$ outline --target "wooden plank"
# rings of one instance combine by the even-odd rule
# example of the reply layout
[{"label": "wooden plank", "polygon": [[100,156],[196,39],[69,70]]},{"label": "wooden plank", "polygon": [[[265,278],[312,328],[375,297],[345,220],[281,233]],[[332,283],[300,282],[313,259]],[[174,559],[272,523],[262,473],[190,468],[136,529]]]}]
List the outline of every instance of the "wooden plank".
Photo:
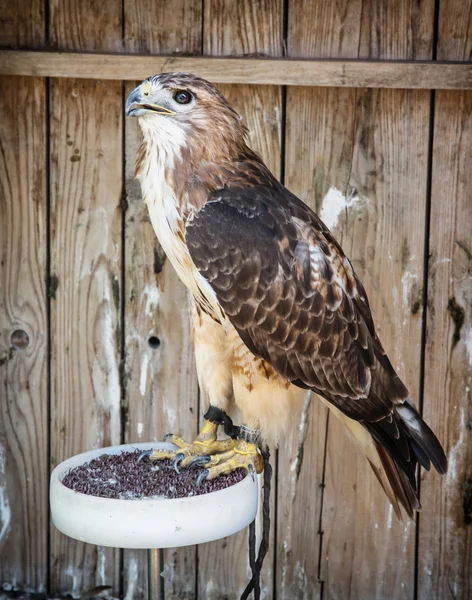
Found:
[{"label": "wooden plank", "polygon": [[[428,274],[428,300],[425,363],[424,414],[445,446],[449,461],[449,468],[444,480],[429,476],[421,482],[421,496],[428,500],[419,519],[418,583],[418,598],[422,600],[449,598],[464,599],[472,596],[472,438],[471,430],[472,398],[472,249],[471,243],[472,219],[472,178],[470,170],[472,137],[472,93],[436,93],[435,102],[432,168],[430,234]],[[438,46],[437,54],[440,59],[470,60],[472,48],[472,1],[448,0],[440,3]]]},{"label": "wooden plank", "polygon": [[[51,261],[52,290],[51,311],[52,336],[51,461],[53,466],[65,458],[89,449],[119,443],[121,430],[119,364],[121,336],[120,323],[121,288],[121,218],[122,158],[120,153],[122,130],[122,92],[120,83],[66,79],[52,81],[50,93],[51,123]],[[121,47],[121,4],[120,0],[99,4],[89,1],[79,3],[55,0],[50,3],[51,45],[63,49],[99,49],[114,51]],[[51,534],[52,593],[80,594],[97,585],[112,585],[115,597],[119,591],[119,550],[84,544],[65,537],[53,528]]]},{"label": "wooden plank", "polygon": [[[278,0],[263,0],[257,3],[247,0],[235,3],[230,0],[210,0],[205,2],[204,27],[204,53],[211,55],[226,55],[263,54],[273,56],[282,56],[282,2]],[[220,89],[234,108],[243,116],[249,129],[249,145],[260,154],[268,166],[276,175],[280,175],[281,119],[281,90],[278,86],[269,88],[250,85],[218,85]],[[250,579],[248,552],[248,533],[246,529],[233,536],[199,547],[198,597],[207,600],[238,600]],[[274,525],[272,525],[270,551],[266,558],[261,576],[261,597],[273,599],[273,563]],[[275,495],[273,492],[271,506],[273,524],[275,517]],[[275,458],[275,448],[273,453],[272,464]],[[272,483],[275,490],[275,476]]]},{"label": "wooden plank", "polygon": [[[289,187],[314,207],[339,239],[367,288],[378,328],[392,360],[414,395],[418,397],[421,350],[421,306],[429,105],[429,94],[425,92],[382,90],[357,90],[288,88],[286,176]],[[330,598],[412,598],[414,589],[414,530],[411,524],[401,525],[393,521],[385,496],[364,458],[357,454],[338,421],[332,416],[329,420],[321,527],[322,539],[320,571],[324,595]],[[406,0],[389,7],[372,2],[329,4],[321,2],[297,2],[289,7],[288,51],[291,57],[318,57],[399,59],[424,59],[429,57],[432,34],[425,25],[432,22],[432,2],[423,3],[419,10],[412,1]],[[305,556],[317,557],[319,550],[313,537],[305,548],[296,546],[289,557],[284,557],[283,541],[279,538],[278,572],[283,564],[291,565],[293,575],[283,584],[279,573],[278,596],[288,599],[299,589],[299,597],[316,597],[314,560],[309,564]],[[296,498],[301,507],[310,504],[318,508],[320,499],[313,485]],[[322,455],[324,439],[306,438],[305,451],[316,457]],[[305,523],[294,509],[291,523],[301,531]],[[320,485],[318,457],[311,469]],[[395,29],[390,26],[391,10],[395,13]],[[319,30],[325,31],[320,40]]]},{"label": "wooden plank", "polygon": [[289,5],[288,26],[288,56],[293,57],[334,59],[372,59],[376,61],[426,60],[432,57],[432,27],[434,15],[434,5],[430,0],[419,5],[412,0],[380,3],[375,0],[345,0],[335,3],[328,3],[321,0],[291,0]]},{"label": "wooden plank", "polygon": [[[120,395],[119,366],[121,279],[120,275],[121,233],[121,158],[116,149],[121,147],[121,90],[118,84],[65,80],[51,82],[51,270],[55,291],[52,297],[51,315],[52,327],[52,405],[51,458],[53,466],[68,457],[92,448],[120,443]],[[84,544],[68,538],[53,529],[51,548],[53,563],[53,590],[77,594],[97,584],[117,584],[116,551]]]},{"label": "wooden plank", "polygon": [[318,574],[320,555],[320,524],[323,471],[324,441],[326,435],[327,419],[327,409],[323,407],[314,395],[306,393],[301,415],[298,410],[292,417],[287,436],[279,446],[277,512],[276,582],[277,600],[303,599],[316,600],[322,597]]},{"label": "wooden plank", "polygon": [[[202,38],[202,3],[198,0],[176,0],[171,3],[160,0],[124,0],[124,18],[125,36],[124,41],[126,53],[135,54],[177,54],[181,53],[190,54],[200,53]],[[143,79],[155,71],[149,70],[146,75],[135,74],[133,79]],[[133,57],[132,61],[138,59],[141,57]]]},{"label": "wooden plank", "polygon": [[[327,410],[314,395],[310,403],[305,405],[299,428],[293,430],[290,437],[279,452],[278,520],[285,527],[279,527],[277,539],[277,599],[288,600],[296,597],[313,599],[321,597],[321,587],[319,582],[320,542],[320,526],[323,485],[323,470],[327,417]],[[330,187],[341,190],[346,190],[345,180],[349,177],[353,143],[351,135],[354,125],[355,90],[305,89],[288,90],[287,104],[285,185],[319,213],[322,207],[322,201]]]},{"label": "wooden plank", "polygon": [[472,2],[469,0],[464,1],[460,0],[442,0],[439,5],[438,41],[437,54],[437,58],[441,60],[472,61]]},{"label": "wooden plank", "polygon": [[[155,440],[162,440],[166,432],[175,432],[190,440],[196,436],[198,424],[198,388],[191,334],[189,307],[187,292],[159,245],[148,215],[148,210],[142,199],[139,183],[134,180],[134,164],[142,136],[135,118],[125,121],[125,188],[127,207],[125,218],[125,357],[124,366],[126,421],[125,435],[128,442]],[[201,0],[181,0],[170,3],[164,0],[125,1],[124,9],[125,29],[125,48],[127,52],[162,52],[175,50],[190,53],[199,52],[201,48]],[[164,553],[165,599],[196,598],[196,547],[168,549]],[[125,550],[124,555],[125,593],[127,600],[147,599],[147,564],[145,551]],[[126,96],[138,82],[125,85]]]},{"label": "wooden plank", "polygon": [[434,137],[430,248],[425,376],[425,393],[424,414],[444,444],[449,458],[449,469],[444,481],[429,476],[422,482],[421,491],[425,506],[420,518],[418,598],[438,600],[445,597],[466,598],[472,596],[472,533],[470,524],[472,511],[472,437],[471,433],[472,389],[472,256],[471,252],[472,208],[472,179],[470,169],[472,134],[472,94],[440,93],[436,98]]},{"label": "wooden plank", "polygon": [[[96,0],[81,0],[79,4],[74,0],[49,0],[51,46],[63,51],[122,52],[122,20],[121,2],[117,0],[108,0],[98,7]],[[78,77],[73,72],[65,77]]]},{"label": "wooden plank", "polygon": [[[126,124],[126,158],[125,183],[127,205],[125,227],[125,287],[126,291],[125,318],[125,354],[124,367],[126,424],[125,433],[127,442],[162,440],[165,434],[174,431],[190,440],[196,437],[198,425],[198,391],[187,292],[160,247],[149,219],[147,206],[143,203],[139,183],[134,180],[134,164],[141,134],[136,122],[129,120]],[[165,551],[166,598],[195,598],[196,562],[196,548],[191,547]],[[127,600],[147,599],[147,564],[145,551],[124,550],[124,575]],[[128,94],[133,88],[133,84],[125,87]]]},{"label": "wooden plank", "polygon": [[471,63],[449,62],[376,60],[344,60],[253,58],[182,57],[156,56],[132,56],[120,54],[77,53],[0,50],[0,75],[67,77],[94,79],[126,80],[130,81],[141,80],[153,73],[176,71],[188,71],[214,82],[233,84],[254,84],[300,86],[389,88],[398,89],[472,89],[472,67]]},{"label": "wooden plank", "polygon": [[[0,82],[0,227],[0,581],[5,590],[44,592],[47,584],[48,472],[47,324],[47,308],[45,282],[47,247],[46,220],[47,204],[45,167],[46,163],[45,128],[46,123],[44,82],[38,78],[2,78]],[[0,42],[3,46],[42,46],[44,42],[44,17],[42,0],[34,0],[5,4],[2,8]]]},{"label": "wooden plank", "polygon": [[444,445],[449,459],[449,469],[443,481],[428,474],[421,482],[421,495],[424,507],[420,517],[418,585],[418,597],[422,600],[439,600],[443,598],[465,599],[472,597],[472,422],[472,247],[471,242],[472,220],[472,179],[470,167],[472,140],[472,93],[438,93],[436,97],[432,175],[431,220],[426,352],[425,361],[424,415]]},{"label": "wooden plank", "polygon": [[40,48],[46,45],[44,24],[45,20],[44,15],[44,0],[20,0],[14,3],[3,2],[0,20],[1,25],[0,30],[0,34],[1,44],[3,48]]},{"label": "wooden plank", "polygon": [[[249,144],[261,157],[274,174],[280,177],[280,143],[281,127],[280,116],[281,94],[280,88],[267,88],[255,86],[220,86],[219,88],[236,111],[243,116],[249,129]],[[205,544],[199,547],[199,597],[203,599],[218,600],[223,596],[231,600],[238,600],[250,577],[247,552],[248,546],[247,529],[225,539],[209,544]],[[275,506],[276,472],[274,467],[271,501],[271,514],[272,524],[269,553],[265,559],[261,582],[263,598],[273,598],[273,559],[272,555],[275,529]],[[272,448],[271,464],[275,467],[275,448]]]},{"label": "wooden plank", "polygon": [[0,125],[0,275],[0,526],[0,563],[1,581],[11,589],[44,591],[47,577],[48,469],[47,410],[47,332],[46,299],[44,274],[46,270],[46,220],[44,84],[40,80],[23,78],[13,81],[0,78],[0,109],[4,115]]},{"label": "wooden plank", "polygon": [[[379,334],[400,377],[407,383],[412,396],[418,403],[421,347],[423,267],[429,98],[426,92],[379,91],[372,92],[357,91],[353,127],[344,138],[341,118],[335,116],[334,135],[337,144],[349,147],[350,157],[344,157],[336,179],[331,165],[324,166],[322,159],[316,161],[318,170],[317,183],[323,199],[320,213],[338,237],[365,285]],[[391,507],[364,457],[355,452],[340,423],[331,418],[328,437],[325,490],[322,525],[324,531],[322,576],[329,595],[351,598],[366,597],[412,598],[414,585],[414,526],[412,522],[399,523],[393,515]],[[343,99],[338,105],[332,96],[325,105],[335,113],[343,115]],[[323,133],[317,145],[320,153],[331,148]]]}]

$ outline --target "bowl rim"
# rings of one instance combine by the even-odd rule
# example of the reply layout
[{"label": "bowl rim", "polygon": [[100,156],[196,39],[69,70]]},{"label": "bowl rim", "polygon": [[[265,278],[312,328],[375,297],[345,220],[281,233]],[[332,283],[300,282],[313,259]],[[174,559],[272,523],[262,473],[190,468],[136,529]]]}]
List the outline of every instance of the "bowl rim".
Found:
[{"label": "bowl rim", "polygon": [[[137,450],[141,446],[152,447],[165,445],[172,446],[170,442],[156,442],[142,442],[127,444],[119,444],[102,448],[92,449],[72,456],[57,464],[53,470],[50,477],[50,486],[57,482],[59,483],[64,493],[66,493],[85,498],[93,499],[99,501],[107,501],[111,503],[123,503],[128,502],[134,505],[138,502],[173,502],[192,501],[198,498],[205,498],[215,494],[228,493],[227,490],[233,490],[242,484],[247,484],[247,480],[251,475],[249,472],[238,482],[221,489],[193,496],[186,496],[174,498],[145,497],[132,499],[108,498],[85,493],[74,490],[63,484],[63,479],[74,467],[81,466],[94,458],[85,459],[83,462],[66,469],[62,475],[59,472],[61,466],[68,461],[90,453],[101,451],[104,454],[120,454],[117,452],[107,452],[107,450],[122,448],[121,453],[127,452],[126,448],[135,446]],[[257,486],[257,477],[255,476],[252,483]]]}]

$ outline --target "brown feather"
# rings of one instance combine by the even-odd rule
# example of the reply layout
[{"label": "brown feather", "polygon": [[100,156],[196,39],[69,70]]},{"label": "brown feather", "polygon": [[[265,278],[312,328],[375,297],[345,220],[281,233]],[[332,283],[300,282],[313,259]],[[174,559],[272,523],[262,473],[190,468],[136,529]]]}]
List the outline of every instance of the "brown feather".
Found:
[{"label": "brown feather", "polygon": [[382,446],[376,442],[375,444],[385,471],[389,482],[395,496],[405,509],[411,519],[414,515],[414,510],[420,510],[421,506],[417,496],[416,488],[411,483],[388,452]]}]

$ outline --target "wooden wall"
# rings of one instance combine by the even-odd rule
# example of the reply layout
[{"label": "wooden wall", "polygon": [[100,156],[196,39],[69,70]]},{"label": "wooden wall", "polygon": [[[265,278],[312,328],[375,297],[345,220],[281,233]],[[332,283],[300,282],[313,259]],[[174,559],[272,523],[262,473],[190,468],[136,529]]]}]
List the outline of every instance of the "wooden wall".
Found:
[{"label": "wooden wall", "polygon": [[[472,92],[226,84],[219,87],[249,124],[251,144],[286,185],[319,212],[336,234],[366,286],[380,335],[393,363],[447,449],[451,465],[446,476],[422,472],[420,486],[423,510],[416,522],[398,523],[369,467],[316,398],[307,396],[302,412],[294,416],[291,432],[273,455],[275,477],[272,500],[274,525],[262,580],[263,598],[281,600],[356,599],[469,599],[472,592]],[[139,135],[135,121],[123,119],[123,101],[136,83],[62,78],[2,77],[0,85],[0,594],[18,591],[77,596],[98,585],[110,585],[112,596],[138,600],[147,596],[145,553],[105,549],[69,540],[49,524],[47,492],[50,469],[65,458],[88,449],[117,443],[160,439],[169,430],[193,437],[197,430],[200,411],[186,293],[158,245],[132,172]],[[193,55],[472,61],[472,0],[375,1],[253,0],[17,0],[16,4],[3,0],[0,12],[0,46],[7,47],[145,54],[189,54]],[[218,542],[165,552],[165,599],[238,600],[248,578],[247,531]]]}]

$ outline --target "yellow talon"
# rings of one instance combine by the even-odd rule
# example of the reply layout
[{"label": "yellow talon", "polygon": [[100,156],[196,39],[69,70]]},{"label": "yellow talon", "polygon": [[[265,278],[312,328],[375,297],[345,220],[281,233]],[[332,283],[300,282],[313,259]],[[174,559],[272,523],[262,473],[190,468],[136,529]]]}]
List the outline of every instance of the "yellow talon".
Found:
[{"label": "yellow talon", "polygon": [[249,471],[253,468],[259,475],[263,470],[263,459],[255,443],[246,442],[245,440],[239,440],[233,449],[223,454],[213,456],[207,467],[207,474],[206,479],[211,480],[221,475],[230,473],[238,469],[243,468]]},{"label": "yellow talon", "polygon": [[263,459],[256,444],[242,439],[238,440],[230,438],[223,440],[217,440],[217,433],[218,425],[207,420],[193,443],[185,442],[181,437],[173,435],[165,439],[179,448],[167,451],[155,450],[148,455],[150,460],[159,460],[170,459],[174,461],[174,467],[187,468],[185,467],[205,466],[205,479],[213,479],[222,474],[227,474],[241,468],[251,471],[252,470],[259,474],[263,471]]},{"label": "yellow talon", "polygon": [[177,461],[180,467],[185,468],[197,457],[206,456],[211,456],[226,452],[231,449],[237,444],[237,440],[231,439],[217,440],[217,431],[218,425],[206,420],[201,430],[194,442],[190,443],[185,441],[179,436],[171,435],[165,440],[177,446],[179,450],[155,450],[148,456],[151,461],[170,459],[175,461],[178,456],[181,459]]}]

